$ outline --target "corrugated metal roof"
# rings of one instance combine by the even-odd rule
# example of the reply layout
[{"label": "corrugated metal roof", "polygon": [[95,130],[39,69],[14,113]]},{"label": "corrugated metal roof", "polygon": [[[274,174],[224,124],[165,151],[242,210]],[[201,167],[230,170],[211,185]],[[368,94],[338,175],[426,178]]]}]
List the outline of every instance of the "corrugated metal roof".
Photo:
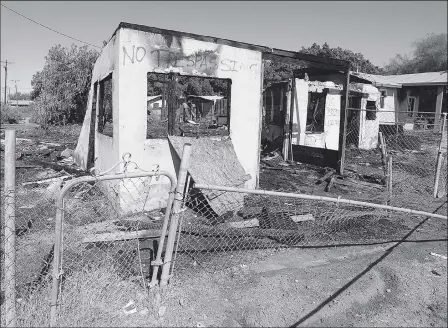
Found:
[{"label": "corrugated metal roof", "polygon": [[364,79],[371,82],[377,86],[389,86],[396,87],[407,86],[440,85],[447,85],[448,76],[446,71],[441,71],[437,72],[431,72],[410,74],[394,75],[377,75],[362,73],[351,72],[351,75]]},{"label": "corrugated metal roof", "polygon": [[200,96],[192,95],[188,95],[187,98],[198,98],[210,101],[214,101],[222,99],[224,99],[224,97],[222,96]]},{"label": "corrugated metal roof", "polygon": [[160,98],[161,100],[162,96],[162,95],[158,95],[154,96],[147,96],[147,101],[150,101]]}]

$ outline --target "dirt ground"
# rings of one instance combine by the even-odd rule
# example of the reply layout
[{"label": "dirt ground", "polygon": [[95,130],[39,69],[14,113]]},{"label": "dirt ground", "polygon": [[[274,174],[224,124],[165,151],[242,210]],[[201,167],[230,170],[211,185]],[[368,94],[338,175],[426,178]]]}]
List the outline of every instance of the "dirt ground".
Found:
[{"label": "dirt ground", "polygon": [[[186,281],[179,277],[172,293],[172,300],[168,305],[168,312],[174,315],[167,315],[165,323],[171,326],[193,326],[199,323],[209,327],[214,326],[240,327],[251,326],[336,326],[422,326],[447,326],[446,261],[431,256],[430,252],[446,253],[446,242],[435,242],[391,244],[323,249],[296,249],[277,252],[260,262],[240,268],[231,276],[195,277]],[[183,300],[184,305],[176,304],[176,300]]]}]

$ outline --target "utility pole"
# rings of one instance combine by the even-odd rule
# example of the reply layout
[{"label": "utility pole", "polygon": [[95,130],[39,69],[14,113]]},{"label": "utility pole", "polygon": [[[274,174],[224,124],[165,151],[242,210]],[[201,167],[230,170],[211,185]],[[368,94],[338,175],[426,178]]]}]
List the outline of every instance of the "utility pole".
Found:
[{"label": "utility pole", "polygon": [[17,96],[18,98],[17,89],[17,82],[21,80],[10,80],[15,83],[15,92],[16,90],[15,94],[16,98],[16,104],[18,108],[18,100]]},{"label": "utility pole", "polygon": [[5,63],[5,67],[4,65],[5,71],[5,83],[4,100],[4,104],[6,104],[6,98],[7,82],[7,74],[8,64],[12,64],[14,62],[8,62],[8,60],[4,61],[0,61],[0,62]]}]

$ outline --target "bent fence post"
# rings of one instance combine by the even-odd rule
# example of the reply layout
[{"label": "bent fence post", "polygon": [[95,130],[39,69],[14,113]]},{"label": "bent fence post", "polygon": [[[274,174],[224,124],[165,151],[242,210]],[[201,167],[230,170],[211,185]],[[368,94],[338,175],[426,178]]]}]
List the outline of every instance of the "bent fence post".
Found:
[{"label": "bent fence post", "polygon": [[157,248],[157,252],[155,260],[152,264],[153,268],[151,280],[149,287],[151,288],[157,285],[157,277],[159,270],[159,266],[163,265],[162,258],[162,253],[166,236],[167,229],[169,220],[171,216],[174,198],[175,196],[176,184],[174,180],[172,180],[171,183],[170,193],[167,204],[164,220],[162,227],[161,234]]},{"label": "bent fence post", "polygon": [[186,182],[189,160],[191,153],[191,144],[187,143],[184,144],[181,162],[178,176],[176,189],[173,203],[172,216],[170,224],[164,260],[160,282],[160,287],[166,286],[168,283],[171,263],[174,247],[176,237],[177,225],[178,225],[181,207],[183,201],[183,197],[184,187]]},{"label": "bent fence post", "polygon": [[268,195],[278,197],[287,197],[293,199],[316,200],[324,201],[339,204],[345,204],[357,206],[365,206],[371,208],[390,210],[397,212],[426,216],[439,219],[448,220],[447,216],[438,214],[398,207],[380,204],[341,198],[304,194],[281,192],[274,191],[256,190],[234,187],[220,186],[194,183],[193,188],[197,189],[212,190],[243,193],[258,195]]},{"label": "bent fence post", "polygon": [[5,201],[4,205],[5,215],[5,243],[4,247],[5,255],[5,311],[6,327],[16,327],[16,295],[15,272],[16,266],[15,262],[16,254],[15,243],[16,245],[15,212],[15,170],[16,130],[5,130],[5,169],[4,173],[5,185]]}]

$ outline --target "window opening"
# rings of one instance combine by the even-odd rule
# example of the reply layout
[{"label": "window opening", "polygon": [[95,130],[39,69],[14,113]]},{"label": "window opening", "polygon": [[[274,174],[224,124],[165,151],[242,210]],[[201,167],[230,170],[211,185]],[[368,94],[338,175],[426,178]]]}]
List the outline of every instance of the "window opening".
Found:
[{"label": "window opening", "polygon": [[310,92],[308,96],[309,102],[308,100],[307,119],[306,128],[306,132],[324,132],[325,115],[325,111],[326,93],[322,93]]},{"label": "window opening", "polygon": [[110,75],[101,81],[100,80],[99,87],[98,112],[98,132],[109,137],[113,137],[113,117],[112,94],[113,90],[112,85],[112,73]]},{"label": "window opening", "polygon": [[147,73],[147,126],[146,139],[153,139],[164,138],[169,135],[188,136],[192,137],[221,136],[229,135],[230,111],[230,98],[231,80],[215,78],[182,75],[171,73]]},{"label": "window opening", "polygon": [[366,120],[376,120],[377,115],[377,111],[376,102],[374,101],[367,101],[366,108]]}]

